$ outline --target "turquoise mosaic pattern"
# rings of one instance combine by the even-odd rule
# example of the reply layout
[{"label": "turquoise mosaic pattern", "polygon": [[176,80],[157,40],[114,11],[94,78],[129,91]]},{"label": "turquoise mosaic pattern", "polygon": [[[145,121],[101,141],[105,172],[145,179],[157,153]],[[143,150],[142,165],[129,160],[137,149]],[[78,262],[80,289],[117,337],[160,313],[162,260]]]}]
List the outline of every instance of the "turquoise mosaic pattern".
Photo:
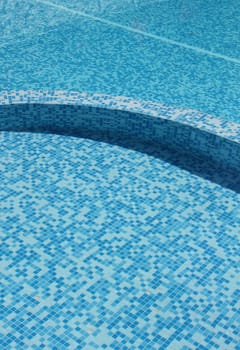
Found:
[{"label": "turquoise mosaic pattern", "polygon": [[234,60],[239,61],[240,51],[239,33],[240,29],[239,21],[240,15],[240,2],[235,0],[216,0],[218,1],[206,0],[191,1],[185,0],[151,0],[147,1],[141,0],[121,0],[123,1],[109,0],[82,1],[76,0],[71,1],[65,0],[52,0],[51,2],[39,0],[39,3],[61,5],[72,10],[79,11],[118,23],[143,32],[147,34],[154,34],[160,38],[164,37],[182,44],[186,44],[197,50],[198,49],[209,51],[209,54],[224,55],[226,60]]},{"label": "turquoise mosaic pattern", "polygon": [[240,287],[239,240],[240,218],[240,93],[239,1],[136,0],[70,0],[2,0],[0,4],[0,310],[0,350],[44,349],[61,350],[121,349],[200,350],[240,350]]},{"label": "turquoise mosaic pattern", "polygon": [[190,108],[214,115],[223,119],[239,122],[240,100],[239,86],[240,76],[239,43],[239,0],[204,1],[149,1],[100,1],[28,0],[3,0],[0,5],[0,30],[2,34],[0,41],[0,90],[8,90],[23,89],[28,90],[55,89],[122,96],[126,96],[136,99],[153,101],[185,108]]},{"label": "turquoise mosaic pattern", "polygon": [[240,128],[239,124],[223,121],[209,115],[194,111],[145,101],[139,101],[127,98],[115,98],[110,96],[82,94],[74,92],[54,91],[50,92],[44,91],[33,92],[29,91],[0,92],[0,130],[11,131],[27,131],[48,132],[66,134],[72,134],[91,138],[93,133],[98,133],[98,138],[102,139],[105,135],[110,136],[117,136],[122,138],[139,140],[166,146],[181,153],[185,152],[190,155],[195,155],[200,158],[207,159],[223,168],[231,169],[238,173],[236,175],[239,179],[240,165]]},{"label": "turquoise mosaic pattern", "polygon": [[[174,159],[179,162],[179,155],[162,149],[152,150],[152,156],[139,152],[104,143],[65,136],[0,132],[0,147],[1,170],[0,176],[1,214],[0,230],[1,238],[1,312],[0,316],[1,332],[0,349],[163,349],[239,349],[239,268],[240,194],[234,192],[173,165]],[[206,164],[197,162],[195,166],[206,168]],[[194,167],[194,159],[184,161]],[[146,146],[144,152],[150,152],[150,146]]]}]

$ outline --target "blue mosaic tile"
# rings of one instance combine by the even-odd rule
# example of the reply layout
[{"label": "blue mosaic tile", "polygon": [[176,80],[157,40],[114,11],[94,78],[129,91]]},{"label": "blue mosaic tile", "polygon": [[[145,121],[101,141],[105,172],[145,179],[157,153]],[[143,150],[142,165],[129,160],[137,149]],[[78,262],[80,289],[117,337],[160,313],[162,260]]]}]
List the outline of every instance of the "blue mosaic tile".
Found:
[{"label": "blue mosaic tile", "polygon": [[[0,17],[3,18],[1,29],[4,35],[0,49],[0,70],[0,90],[26,90],[53,89],[106,94],[116,96],[126,96],[141,100],[147,100],[177,106],[199,110],[222,119],[239,123],[240,97],[239,91],[240,67],[234,36],[238,35],[238,27],[231,38],[226,32],[227,27],[231,33],[238,21],[236,10],[232,20],[225,10],[226,17],[217,16],[215,22],[212,10],[213,2],[203,5],[210,8],[206,20],[210,25],[209,29],[201,19],[196,20],[196,26],[204,26],[204,33],[197,39],[200,43],[195,43],[196,35],[192,43],[186,40],[186,28],[181,31],[172,23],[173,31],[177,31],[182,38],[175,38],[175,34],[161,37],[155,35],[152,29],[156,20],[152,19],[149,30],[141,27],[148,19],[147,13],[142,20],[134,14],[133,23],[126,26],[122,16],[116,21],[110,21],[105,14],[93,15],[92,9],[88,11],[84,1],[67,1],[30,0],[5,0],[0,9]],[[217,38],[215,43],[210,32],[211,23],[215,26],[216,22],[224,24],[213,33]],[[130,1],[126,1],[126,20],[131,19]],[[229,57],[223,57],[226,50],[226,41],[229,47]],[[215,6],[223,9],[227,7],[225,2]],[[83,6],[87,9],[81,13],[76,8]],[[170,10],[166,9],[162,13],[168,18]],[[231,0],[228,5],[232,14],[233,4]],[[151,2],[152,12],[156,7],[155,2]],[[222,27],[227,41],[222,39]],[[212,50],[209,49],[209,40],[212,40]],[[198,45],[194,50],[188,46]],[[140,10],[140,15],[148,11]]]},{"label": "blue mosaic tile", "polygon": [[82,94],[74,92],[54,91],[41,91],[37,92],[25,91],[0,92],[0,130],[21,131],[36,131],[64,133],[73,133],[80,136],[91,136],[95,131],[112,136],[121,136],[127,138],[141,139],[146,142],[153,142],[167,146],[173,149],[206,158],[225,167],[240,171],[240,129],[239,124],[225,121],[199,112],[146,101],[140,101],[124,97],[113,97],[105,95],[90,95],[86,93]]},{"label": "blue mosaic tile", "polygon": [[[174,165],[172,160],[178,160],[180,155],[158,148],[159,156],[148,156],[151,145],[145,146],[145,152],[140,152],[105,143],[80,138],[42,134],[0,132],[0,157],[1,161],[0,186],[1,205],[0,210],[1,260],[1,349],[219,349],[239,349],[239,257],[240,193],[225,188]],[[185,161],[194,166],[194,161],[186,157]],[[207,164],[196,164],[205,168]]]},{"label": "blue mosaic tile", "polygon": [[160,0],[138,1],[124,0],[120,2],[115,0],[101,1],[83,1],[51,0],[56,5],[62,5],[67,8],[92,14],[103,19],[107,19],[112,21],[146,33],[154,34],[160,38],[172,39],[180,44],[187,44],[196,49],[204,49],[214,53],[218,53],[227,56],[226,58],[239,60],[240,55],[239,26],[240,9],[236,4],[236,0],[222,0],[219,2],[208,0],[189,1],[185,0]]},{"label": "blue mosaic tile", "polygon": [[124,1],[4,0],[0,4],[0,250],[0,349],[55,349],[97,349],[240,350],[239,276],[240,178],[240,163],[239,90],[240,70],[238,34],[238,9],[235,1],[206,2],[166,1]]}]

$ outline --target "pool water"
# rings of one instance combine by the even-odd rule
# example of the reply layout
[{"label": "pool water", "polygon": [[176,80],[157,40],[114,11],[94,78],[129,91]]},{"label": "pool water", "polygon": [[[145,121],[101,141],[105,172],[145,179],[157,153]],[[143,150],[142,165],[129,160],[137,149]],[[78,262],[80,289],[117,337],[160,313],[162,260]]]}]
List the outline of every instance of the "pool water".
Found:
[{"label": "pool water", "polygon": [[[47,134],[1,133],[1,199],[1,219],[4,229],[1,233],[2,285],[2,349],[97,349],[237,349],[239,344],[239,247],[240,195],[173,165],[174,156],[165,149],[152,150],[152,155],[111,144],[85,139]],[[145,152],[150,153],[151,147],[145,145]],[[181,162],[190,163],[189,158]],[[175,154],[175,161],[180,158]]]},{"label": "pool water", "polygon": [[149,100],[199,110],[227,120],[239,122],[240,98],[239,86],[240,76],[239,11],[238,0],[204,1],[138,1],[73,1],[55,0],[51,1],[39,0],[6,0],[1,3],[0,12],[0,89],[35,89],[53,89],[83,91],[91,93],[103,93],[117,96],[121,95],[143,100]]},{"label": "pool water", "polygon": [[[0,237],[1,241],[0,268],[0,350],[48,349],[55,350],[93,349],[240,350],[239,274],[240,184],[238,157],[240,108],[239,7],[236,1],[159,1],[130,1],[2,0],[0,4],[0,168]],[[219,149],[218,163],[200,153],[206,144],[211,151]],[[199,120],[188,127],[183,123],[185,114]],[[213,122],[216,134],[206,131],[201,124]],[[180,107],[193,108],[201,112],[191,112]],[[156,142],[161,135],[169,142]],[[207,118],[204,113],[210,113],[217,118]],[[224,135],[224,125],[232,127]],[[183,148],[184,139],[191,146]],[[159,105],[142,100],[164,103]],[[179,114],[179,120],[174,119],[174,114]]]}]

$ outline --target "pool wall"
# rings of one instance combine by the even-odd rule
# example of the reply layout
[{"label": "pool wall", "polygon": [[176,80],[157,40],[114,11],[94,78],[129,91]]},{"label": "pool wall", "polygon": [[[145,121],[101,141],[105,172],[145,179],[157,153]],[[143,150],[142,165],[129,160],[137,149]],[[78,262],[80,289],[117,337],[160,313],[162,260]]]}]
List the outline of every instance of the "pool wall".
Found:
[{"label": "pool wall", "polygon": [[236,171],[240,171],[240,125],[231,122],[227,122],[201,112],[154,103],[147,101],[140,101],[124,97],[115,97],[103,95],[91,95],[84,93],[57,91],[1,91],[0,96],[0,131],[17,131],[46,132],[70,134],[83,137],[90,137],[95,133],[104,135],[135,139],[145,142],[157,143],[177,151],[191,154],[209,160],[222,167]]}]

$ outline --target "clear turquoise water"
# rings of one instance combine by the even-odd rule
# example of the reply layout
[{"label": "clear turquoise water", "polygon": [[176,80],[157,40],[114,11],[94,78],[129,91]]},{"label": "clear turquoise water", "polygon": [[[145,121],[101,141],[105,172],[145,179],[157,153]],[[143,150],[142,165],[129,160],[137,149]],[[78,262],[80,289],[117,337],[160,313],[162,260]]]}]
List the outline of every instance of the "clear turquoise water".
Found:
[{"label": "clear turquoise water", "polygon": [[1,2],[0,13],[1,22],[0,27],[2,34],[0,40],[0,89],[61,89],[103,93],[114,95],[123,95],[140,99],[151,100],[201,110],[229,120],[238,122],[240,117],[240,82],[239,1],[149,1],[95,1],[91,2],[55,0],[51,1],[18,1],[9,0]]},{"label": "clear turquoise water", "polygon": [[[103,142],[61,135],[8,132],[0,132],[0,350],[14,349],[89,350],[93,349],[126,350],[239,350],[239,253],[240,199],[239,178],[207,162],[151,145],[113,138]],[[129,1],[48,1],[2,0],[0,4],[0,89],[65,89],[134,97],[198,109],[238,123],[240,117],[239,84],[239,12],[238,1]]]},{"label": "clear turquoise water", "polygon": [[[2,285],[0,303],[0,346],[2,350],[17,349],[90,350],[94,349],[135,350],[143,349],[190,350],[239,349],[239,251],[240,197],[238,193],[203,178],[198,173],[204,173],[209,165],[163,150],[141,145],[142,152],[96,141],[56,135],[2,132],[0,136],[0,193],[1,199],[0,214],[0,235],[1,241],[0,272]],[[218,170],[211,166],[212,175],[216,180],[219,176]],[[183,171],[182,167],[196,171]]]}]

